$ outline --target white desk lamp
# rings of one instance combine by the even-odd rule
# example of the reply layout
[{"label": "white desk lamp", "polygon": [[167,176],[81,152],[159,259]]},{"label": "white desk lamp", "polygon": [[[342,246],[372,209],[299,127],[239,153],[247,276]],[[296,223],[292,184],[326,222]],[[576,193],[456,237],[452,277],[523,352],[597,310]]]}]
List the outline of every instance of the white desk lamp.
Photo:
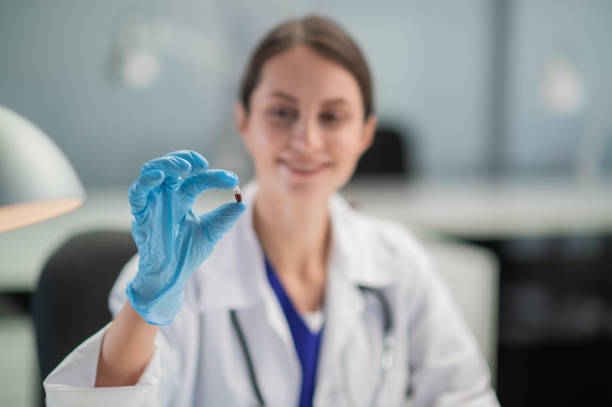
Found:
[{"label": "white desk lamp", "polygon": [[48,136],[27,119],[0,105],[0,233],[45,220],[66,213],[79,207],[84,203],[85,195],[81,182],[64,154]]}]

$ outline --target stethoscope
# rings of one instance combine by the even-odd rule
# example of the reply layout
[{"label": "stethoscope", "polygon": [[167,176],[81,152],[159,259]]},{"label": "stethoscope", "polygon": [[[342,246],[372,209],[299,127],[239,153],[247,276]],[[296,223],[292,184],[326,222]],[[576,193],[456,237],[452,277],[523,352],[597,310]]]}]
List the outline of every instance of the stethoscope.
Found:
[{"label": "stethoscope", "polygon": [[[362,293],[369,292],[376,296],[381,305],[383,316],[383,347],[379,364],[379,369],[378,380],[371,401],[369,405],[375,406],[378,399],[387,374],[393,365],[394,359],[393,355],[396,342],[392,332],[393,328],[392,312],[388,302],[381,290],[375,288],[358,285]],[[245,336],[237,317],[236,310],[230,310],[230,317],[232,325],[238,337],[240,345],[246,361],[250,380],[253,391],[258,401],[258,405],[262,407],[267,406],[261,393],[251,356]]]}]

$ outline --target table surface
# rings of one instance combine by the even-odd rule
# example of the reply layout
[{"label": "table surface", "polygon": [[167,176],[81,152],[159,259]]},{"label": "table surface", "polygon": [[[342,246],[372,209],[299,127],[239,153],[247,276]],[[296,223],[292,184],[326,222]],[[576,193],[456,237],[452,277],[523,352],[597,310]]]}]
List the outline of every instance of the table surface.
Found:
[{"label": "table surface", "polygon": [[[516,181],[493,182],[489,181],[426,181],[408,182],[397,179],[364,179],[350,183],[342,192],[354,206],[363,212],[401,222],[421,235],[443,233],[472,238],[498,238],[524,236],[539,236],[588,233],[610,233],[612,229],[612,187],[608,185],[580,186],[564,180]],[[86,204],[72,213],[31,226],[0,234],[0,288],[4,291],[29,291],[34,288],[41,268],[50,254],[67,239],[76,233],[94,229],[110,229],[129,230],[131,218],[127,197],[127,187],[89,189]],[[199,212],[209,210],[222,203],[233,199],[232,193],[227,191],[208,191],[196,201],[195,210]]]},{"label": "table surface", "polygon": [[413,228],[475,239],[529,237],[586,234],[606,234],[612,232],[612,183],[581,184],[568,179],[554,178],[491,180],[490,179],[446,180],[405,182],[395,179],[385,181],[365,179],[349,184],[343,191],[346,197],[358,207],[371,214],[397,220]]}]

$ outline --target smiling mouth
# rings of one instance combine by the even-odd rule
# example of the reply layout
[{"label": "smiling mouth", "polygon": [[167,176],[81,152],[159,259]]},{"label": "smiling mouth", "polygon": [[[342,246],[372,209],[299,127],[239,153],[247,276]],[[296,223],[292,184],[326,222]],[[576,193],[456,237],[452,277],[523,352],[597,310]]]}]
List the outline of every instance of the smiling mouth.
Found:
[{"label": "smiling mouth", "polygon": [[284,166],[292,173],[300,175],[313,175],[318,173],[331,165],[325,163],[321,164],[307,163],[301,163],[291,162],[280,160],[280,164]]}]

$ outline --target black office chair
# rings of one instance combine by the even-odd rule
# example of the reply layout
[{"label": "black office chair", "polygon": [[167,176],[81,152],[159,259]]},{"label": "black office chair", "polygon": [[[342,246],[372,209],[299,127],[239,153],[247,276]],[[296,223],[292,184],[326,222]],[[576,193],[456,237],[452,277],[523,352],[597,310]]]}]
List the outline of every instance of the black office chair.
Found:
[{"label": "black office chair", "polygon": [[381,124],[377,128],[373,142],[369,149],[361,157],[356,168],[355,174],[355,178],[360,178],[363,176],[369,176],[388,175],[393,174],[401,176],[412,176],[415,168],[411,140],[407,135],[396,126],[388,124]]},{"label": "black office chair", "polygon": [[128,231],[92,231],[72,237],[51,255],[44,266],[35,292],[32,299],[32,314],[35,326],[40,374],[43,379],[78,345],[105,325],[112,318],[108,308],[108,296],[115,280],[124,265],[137,251],[131,235]]}]

